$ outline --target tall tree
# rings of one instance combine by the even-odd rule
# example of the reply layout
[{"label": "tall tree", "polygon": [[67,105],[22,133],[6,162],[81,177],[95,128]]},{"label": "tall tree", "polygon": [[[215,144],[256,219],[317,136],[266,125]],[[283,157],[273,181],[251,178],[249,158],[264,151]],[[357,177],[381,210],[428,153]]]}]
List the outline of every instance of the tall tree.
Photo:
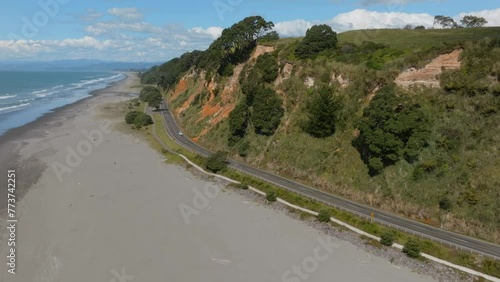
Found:
[{"label": "tall tree", "polygon": [[461,22],[463,26],[469,28],[478,27],[482,27],[488,23],[488,22],[485,18],[481,17],[474,16],[470,15],[465,15],[461,21]]},{"label": "tall tree", "polygon": [[363,115],[358,124],[360,134],[354,143],[370,170],[371,175],[378,174],[385,167],[394,164],[403,157],[410,162],[415,161],[422,150],[427,145],[427,141],[430,135],[430,123],[420,108],[419,104],[412,104],[405,101],[405,98],[398,97],[395,92],[394,86],[384,86],[379,91],[368,107],[364,111]]},{"label": "tall tree", "polygon": [[338,113],[341,107],[340,99],[335,97],[333,89],[329,87],[323,87],[313,94],[314,96],[307,106],[308,121],[304,126],[304,130],[309,134],[317,138],[323,138],[331,136],[335,133]]},{"label": "tall tree", "polygon": [[278,127],[284,114],[284,110],[282,106],[282,99],[278,96],[274,90],[268,87],[263,88],[258,88],[255,94],[253,105],[253,110],[251,114],[251,119],[254,126],[257,134],[269,136],[273,135],[275,131]]},{"label": "tall tree", "polygon": [[241,101],[230,114],[228,120],[229,124],[229,128],[230,134],[228,140],[230,146],[234,146],[238,142],[246,135],[246,131],[248,123],[248,107],[246,101]]},{"label": "tall tree", "polygon": [[439,26],[443,28],[457,28],[458,26],[458,24],[450,17],[441,15],[437,15],[434,19],[434,26]]},{"label": "tall tree", "polygon": [[336,31],[335,33],[330,26],[324,24],[322,25],[316,25],[307,30],[305,37],[302,41],[296,48],[295,52],[296,56],[303,59],[306,58],[310,58],[325,50],[336,48],[338,40]]}]

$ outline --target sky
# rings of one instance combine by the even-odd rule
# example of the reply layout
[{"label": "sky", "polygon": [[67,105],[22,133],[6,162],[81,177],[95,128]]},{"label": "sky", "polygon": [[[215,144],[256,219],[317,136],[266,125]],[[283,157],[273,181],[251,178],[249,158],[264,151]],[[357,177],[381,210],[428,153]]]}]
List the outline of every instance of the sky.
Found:
[{"label": "sky", "polygon": [[488,21],[488,26],[500,26],[500,1],[496,0],[471,1],[467,0],[270,0],[191,0],[187,1],[119,0],[22,0],[9,2],[0,12],[0,61],[22,60],[29,61],[44,61],[64,59],[96,59],[118,61],[126,61],[163,62],[191,50],[204,50],[221,34],[222,30],[248,16],[259,15],[275,24],[275,30],[283,37],[303,36],[309,27],[316,24],[328,24],[337,32],[359,29],[374,28],[401,28],[407,24],[432,27],[434,15],[444,15],[453,17],[457,22],[466,14],[485,17]]}]

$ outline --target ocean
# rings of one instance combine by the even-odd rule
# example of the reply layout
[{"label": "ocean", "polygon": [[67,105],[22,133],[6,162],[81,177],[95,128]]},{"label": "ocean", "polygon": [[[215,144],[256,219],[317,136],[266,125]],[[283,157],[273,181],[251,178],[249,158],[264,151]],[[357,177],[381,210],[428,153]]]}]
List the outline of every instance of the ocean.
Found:
[{"label": "ocean", "polygon": [[97,71],[0,71],[0,136],[10,129],[24,125],[33,121],[56,108],[73,103],[84,98],[89,97],[92,91],[104,88],[113,83],[126,78],[126,74],[120,74],[111,72]]}]

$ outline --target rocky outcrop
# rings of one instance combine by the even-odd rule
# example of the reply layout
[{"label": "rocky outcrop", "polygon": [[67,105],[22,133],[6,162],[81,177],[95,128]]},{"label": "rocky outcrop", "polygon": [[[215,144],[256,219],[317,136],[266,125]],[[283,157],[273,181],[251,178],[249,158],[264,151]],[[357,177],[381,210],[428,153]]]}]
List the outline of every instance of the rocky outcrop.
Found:
[{"label": "rocky outcrop", "polygon": [[398,76],[395,81],[397,85],[407,88],[414,86],[422,86],[440,88],[440,82],[439,78],[443,70],[458,69],[461,67],[460,57],[462,53],[462,50],[455,50],[454,52],[447,54],[441,55],[436,58],[430,63],[421,69],[411,68],[405,71]]}]

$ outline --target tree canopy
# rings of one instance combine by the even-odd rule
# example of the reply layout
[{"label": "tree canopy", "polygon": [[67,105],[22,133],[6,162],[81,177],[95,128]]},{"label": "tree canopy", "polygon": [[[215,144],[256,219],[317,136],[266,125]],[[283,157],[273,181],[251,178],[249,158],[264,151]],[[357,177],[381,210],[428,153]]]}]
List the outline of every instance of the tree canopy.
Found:
[{"label": "tree canopy", "polygon": [[139,97],[139,99],[143,101],[148,103],[150,107],[154,107],[158,110],[163,100],[163,97],[161,93],[158,89],[158,88],[151,86],[145,86],[141,91]]},{"label": "tree canopy", "polygon": [[359,137],[353,142],[370,170],[370,174],[374,175],[380,172],[386,167],[395,163],[403,158],[410,162],[414,162],[417,158],[421,151],[427,144],[430,133],[430,123],[420,108],[420,105],[407,102],[403,98],[396,96],[394,86],[383,86],[365,110],[362,117],[358,123],[358,127],[360,132]]},{"label": "tree canopy", "polygon": [[474,16],[470,15],[465,15],[461,21],[461,22],[463,26],[468,28],[477,27],[482,27],[488,23],[488,22],[485,18],[481,17]]},{"label": "tree canopy", "polygon": [[438,15],[434,17],[434,26],[439,26],[443,28],[457,28],[458,26],[458,25],[453,18],[446,16],[440,15]]},{"label": "tree canopy", "polygon": [[256,92],[254,95],[253,110],[251,114],[251,119],[254,126],[257,134],[269,136],[274,134],[275,131],[278,127],[284,114],[284,110],[282,106],[282,99],[278,96],[274,90],[268,87],[264,87],[262,88],[256,88]]},{"label": "tree canopy", "polygon": [[337,37],[337,33],[329,26],[324,24],[322,25],[316,25],[307,30],[305,37],[300,44],[296,47],[295,54],[298,58],[304,59],[313,57],[319,53],[326,50],[336,48],[338,40]]},{"label": "tree canopy", "polygon": [[339,98],[334,95],[334,90],[329,87],[322,87],[314,92],[312,98],[308,104],[306,109],[308,116],[308,120],[303,127],[304,131],[317,138],[323,138],[331,136],[335,133],[338,113],[341,107],[341,102]]}]

